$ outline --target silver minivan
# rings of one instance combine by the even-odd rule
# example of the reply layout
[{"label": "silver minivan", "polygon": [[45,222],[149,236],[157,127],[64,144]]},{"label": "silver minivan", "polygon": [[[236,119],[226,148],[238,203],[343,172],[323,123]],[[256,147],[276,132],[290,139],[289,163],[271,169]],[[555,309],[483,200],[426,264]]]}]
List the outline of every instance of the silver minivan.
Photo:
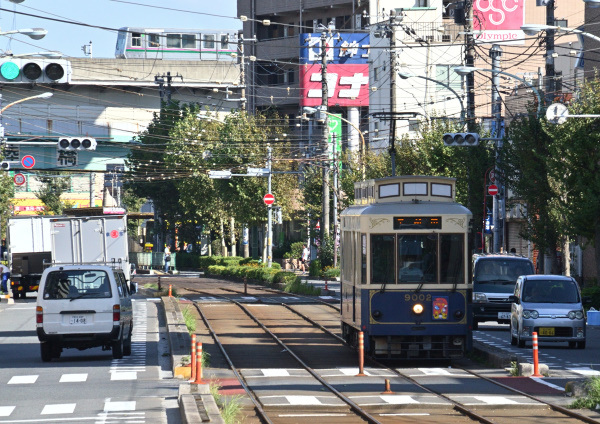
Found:
[{"label": "silver minivan", "polygon": [[131,348],[133,324],[133,316],[131,295],[135,291],[129,286],[122,269],[101,265],[68,265],[48,267],[42,275],[38,292],[36,312],[36,328],[41,350],[41,358],[45,363],[59,357],[64,348],[75,348],[81,350],[97,347],[112,351],[113,358],[118,359],[131,354]]},{"label": "silver minivan", "polygon": [[511,344],[524,347],[526,341],[532,341],[534,331],[538,336],[538,341],[551,342],[568,342],[569,346],[584,349],[586,345],[586,321],[582,298],[577,282],[571,277],[556,275],[527,275],[519,277],[515,286],[514,294],[510,298],[512,303],[510,328]]}]

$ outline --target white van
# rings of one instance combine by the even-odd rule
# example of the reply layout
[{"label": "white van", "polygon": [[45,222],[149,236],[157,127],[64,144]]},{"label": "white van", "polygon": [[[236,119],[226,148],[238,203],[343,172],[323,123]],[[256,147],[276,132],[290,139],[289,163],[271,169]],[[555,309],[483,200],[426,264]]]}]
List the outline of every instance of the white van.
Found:
[{"label": "white van", "polygon": [[60,357],[63,348],[76,348],[80,350],[97,347],[107,350],[112,349],[113,358],[118,359],[131,354],[131,341],[133,326],[133,316],[131,296],[135,290],[133,283],[130,290],[122,269],[101,265],[66,265],[47,268],[42,275],[38,292],[36,314],[36,327],[38,338],[41,343],[41,356],[44,363]]}]

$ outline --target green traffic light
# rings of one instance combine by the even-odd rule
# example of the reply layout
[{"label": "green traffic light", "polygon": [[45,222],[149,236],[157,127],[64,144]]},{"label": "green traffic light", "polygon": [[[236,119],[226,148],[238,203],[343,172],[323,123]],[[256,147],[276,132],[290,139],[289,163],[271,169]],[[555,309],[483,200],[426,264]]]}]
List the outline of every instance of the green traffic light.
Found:
[{"label": "green traffic light", "polygon": [[4,79],[9,80],[13,80],[18,77],[20,73],[20,69],[18,65],[17,65],[13,62],[6,62],[0,66],[0,73]]}]

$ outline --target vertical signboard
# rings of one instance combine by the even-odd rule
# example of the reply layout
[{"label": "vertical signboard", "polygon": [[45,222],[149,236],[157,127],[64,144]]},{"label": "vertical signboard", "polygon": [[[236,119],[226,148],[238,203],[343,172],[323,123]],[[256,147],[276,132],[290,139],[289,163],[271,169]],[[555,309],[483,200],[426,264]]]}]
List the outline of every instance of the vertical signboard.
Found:
[{"label": "vertical signboard", "polygon": [[524,44],[525,33],[519,28],[524,24],[525,2],[522,0],[475,0],[473,3],[473,28],[476,33],[476,41],[481,42],[499,44]]}]

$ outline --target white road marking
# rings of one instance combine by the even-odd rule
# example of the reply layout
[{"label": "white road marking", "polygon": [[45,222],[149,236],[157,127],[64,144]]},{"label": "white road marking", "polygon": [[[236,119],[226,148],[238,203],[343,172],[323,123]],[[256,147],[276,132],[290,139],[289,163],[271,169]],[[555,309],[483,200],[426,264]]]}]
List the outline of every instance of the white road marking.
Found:
[{"label": "white road marking", "polygon": [[386,402],[386,403],[395,405],[412,404],[416,404],[421,403],[414,399],[410,396],[406,395],[380,395],[380,398]]},{"label": "white road marking", "polygon": [[291,405],[322,405],[322,403],[318,400],[316,396],[310,396],[290,395],[286,395],[288,396],[284,396],[288,401]]},{"label": "white road marking", "polygon": [[5,417],[9,417],[15,408],[15,406],[1,406],[0,409],[0,416]]},{"label": "white road marking", "polygon": [[104,408],[104,412],[109,412],[130,411],[135,411],[136,405],[136,401],[131,401],[113,402],[109,400],[105,402]]},{"label": "white road marking", "polygon": [[35,383],[38,377],[38,375],[29,375],[25,376],[14,376],[9,380],[8,384],[31,384]]},{"label": "white road marking", "polygon": [[285,369],[261,369],[261,371],[265,377],[288,377],[290,376],[289,372]]},{"label": "white road marking", "polygon": [[600,375],[600,371],[592,369],[588,367],[576,367],[572,368],[567,368],[567,370],[583,375],[588,376],[596,376]]},{"label": "white road marking", "polygon": [[58,382],[62,383],[79,382],[84,382],[87,380],[88,374],[86,373],[83,373],[79,374],[63,374]]},{"label": "white road marking", "polygon": [[[339,371],[343,373],[342,374],[349,376],[356,376],[359,372],[359,368],[339,368]],[[369,376],[373,374],[371,374],[366,370],[364,370],[364,374]]]},{"label": "white road marking", "polygon": [[537,382],[545,385],[554,389],[561,391],[565,391],[565,389],[564,388],[546,381],[542,378],[534,377],[529,377],[533,380]]},{"label": "white road marking", "polygon": [[71,404],[63,404],[45,405],[41,413],[42,415],[59,414],[72,414],[74,411],[76,406],[75,402]]},{"label": "white road marking", "polygon": [[487,404],[494,405],[520,404],[517,402],[511,399],[501,396],[474,396],[474,398],[478,400]]},{"label": "white road marking", "polygon": [[133,380],[137,380],[137,372],[133,371],[118,371],[116,372],[111,372],[111,381]]}]

